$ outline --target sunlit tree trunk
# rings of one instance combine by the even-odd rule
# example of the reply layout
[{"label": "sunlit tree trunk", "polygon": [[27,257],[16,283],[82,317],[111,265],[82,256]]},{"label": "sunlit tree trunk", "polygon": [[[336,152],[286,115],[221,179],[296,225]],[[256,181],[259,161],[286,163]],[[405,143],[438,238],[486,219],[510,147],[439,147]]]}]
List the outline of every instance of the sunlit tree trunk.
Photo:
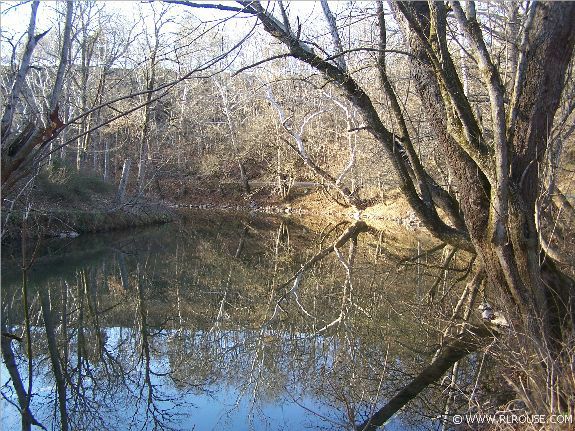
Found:
[{"label": "sunlit tree trunk", "polygon": [[124,202],[125,198],[126,190],[128,182],[131,165],[131,160],[127,158],[124,162],[121,176],[116,197],[116,201],[120,203]]}]

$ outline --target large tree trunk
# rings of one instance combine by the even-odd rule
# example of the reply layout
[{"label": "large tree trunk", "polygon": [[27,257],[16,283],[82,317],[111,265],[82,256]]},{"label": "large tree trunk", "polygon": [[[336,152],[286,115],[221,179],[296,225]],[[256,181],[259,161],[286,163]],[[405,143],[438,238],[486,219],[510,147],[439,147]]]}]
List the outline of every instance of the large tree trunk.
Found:
[{"label": "large tree trunk", "polygon": [[[486,270],[493,295],[499,295],[512,317],[521,348],[539,358],[523,367],[528,373],[522,396],[533,410],[547,412],[551,405],[545,395],[534,396],[542,388],[556,387],[562,375],[556,364],[563,343],[571,333],[573,322],[573,282],[559,271],[550,258],[540,252],[539,234],[535,220],[536,199],[539,192],[539,173],[536,165],[545,156],[548,131],[560,99],[565,73],[572,54],[574,41],[575,4],[538,3],[528,39],[532,42],[525,61],[528,66],[521,81],[516,106],[509,106],[510,111],[517,110],[516,120],[507,131],[507,139],[502,144],[511,150],[507,161],[511,176],[503,178],[508,184],[505,214],[493,214],[492,209],[497,198],[495,187],[501,184],[492,174],[482,169],[478,160],[461,145],[456,129],[461,122],[477,126],[477,120],[471,115],[467,118],[455,117],[447,111],[458,102],[446,92],[445,76],[452,80],[451,85],[463,89],[449,56],[441,56],[441,74],[431,56],[445,53],[445,10],[442,4],[435,3],[415,2],[410,4],[399,3],[398,7],[408,22],[410,45],[415,55],[412,65],[418,90],[429,121],[450,165],[470,239]],[[497,153],[504,151],[495,144],[490,164],[497,165]],[[503,235],[499,238],[495,223],[505,221]],[[565,403],[558,402],[556,408],[566,408]],[[494,112],[496,108],[492,103],[490,107]]]}]

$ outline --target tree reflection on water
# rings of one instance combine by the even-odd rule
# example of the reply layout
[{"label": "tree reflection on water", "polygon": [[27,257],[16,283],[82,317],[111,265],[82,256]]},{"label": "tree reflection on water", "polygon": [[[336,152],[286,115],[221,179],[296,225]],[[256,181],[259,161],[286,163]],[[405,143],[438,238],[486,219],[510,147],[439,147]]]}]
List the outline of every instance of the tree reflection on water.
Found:
[{"label": "tree reflection on water", "polygon": [[[22,271],[4,255],[2,305],[2,396],[2,425],[7,429],[42,427],[46,429],[234,429],[355,429],[429,364],[438,346],[437,312],[424,304],[428,289],[464,289],[455,282],[465,268],[465,262],[452,262],[455,271],[442,272],[442,287],[438,286],[433,254],[424,257],[426,265],[398,265],[404,251],[385,241],[385,234],[362,225],[305,223],[275,219],[195,218],[181,225],[164,226],[120,235],[79,238],[69,243],[55,242],[46,244],[25,274],[27,284],[22,286]],[[454,398],[450,380],[438,380],[387,425],[389,429],[437,429],[448,400],[450,412],[469,402],[468,392],[475,383],[479,355],[473,355],[459,363],[458,391],[463,394]],[[27,348],[26,321],[30,329],[30,344]]]}]

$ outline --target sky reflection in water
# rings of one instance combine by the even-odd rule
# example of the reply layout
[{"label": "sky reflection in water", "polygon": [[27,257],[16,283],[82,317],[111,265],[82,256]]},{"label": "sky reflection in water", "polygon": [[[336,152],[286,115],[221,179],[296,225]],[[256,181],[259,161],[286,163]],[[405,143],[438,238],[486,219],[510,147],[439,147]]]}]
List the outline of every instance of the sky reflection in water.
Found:
[{"label": "sky reflection in water", "polygon": [[[181,228],[171,226],[140,231],[132,237],[107,236],[95,242],[87,240],[69,251],[74,258],[61,257],[70,246],[53,246],[59,252],[47,251],[51,256],[38,258],[38,266],[29,274],[28,301],[31,305],[32,325],[43,324],[37,297],[41,291],[48,293],[60,363],[65,365],[66,413],[71,429],[291,430],[296,429],[349,429],[382,402],[385,393],[378,388],[385,365],[381,356],[386,320],[379,316],[380,334],[370,331],[360,313],[349,311],[341,323],[324,332],[318,330],[337,317],[341,303],[341,290],[345,277],[338,261],[332,256],[305,275],[297,301],[287,301],[272,323],[268,321],[278,300],[269,296],[270,287],[288,279],[317,250],[310,239],[313,235],[302,227],[233,220],[203,221]],[[60,428],[55,379],[50,362],[47,331],[43,326],[33,326],[33,383],[32,414],[48,429]],[[3,292],[4,323],[12,333],[22,334],[21,290],[16,273],[3,263],[3,275],[7,285]],[[2,367],[2,429],[20,429],[20,416],[15,406],[18,402],[3,362]],[[358,261],[355,302],[361,302],[363,315],[376,312],[373,293],[379,286],[361,287],[375,275],[361,270],[371,267],[363,255]],[[11,342],[21,378],[27,389],[25,345]],[[414,429],[420,427],[402,422],[400,414],[385,429]]]}]

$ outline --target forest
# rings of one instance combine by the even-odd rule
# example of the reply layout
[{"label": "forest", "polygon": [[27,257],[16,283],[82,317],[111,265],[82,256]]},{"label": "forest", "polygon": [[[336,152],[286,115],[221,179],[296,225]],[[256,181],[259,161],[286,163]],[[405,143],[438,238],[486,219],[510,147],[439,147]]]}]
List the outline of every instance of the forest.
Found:
[{"label": "forest", "polygon": [[[372,1],[146,1],[0,1],[1,181],[2,276],[7,282],[10,300],[2,293],[2,350],[24,429],[40,426],[31,409],[32,390],[32,317],[42,315],[48,338],[47,348],[55,377],[60,428],[73,429],[64,411],[75,386],[67,375],[69,337],[64,327],[77,312],[63,309],[30,280],[55,242],[175,221],[182,232],[209,244],[204,254],[195,249],[187,264],[178,253],[195,245],[183,238],[174,257],[167,252],[164,264],[214,275],[209,284],[227,285],[222,301],[213,302],[203,289],[187,293],[193,325],[208,327],[194,319],[207,312],[220,329],[225,304],[236,304],[230,319],[264,330],[275,320],[293,343],[286,321],[318,335],[344,327],[352,309],[366,315],[352,325],[374,346],[383,346],[384,331],[369,319],[384,309],[387,294],[362,279],[367,273],[384,271],[378,262],[382,247],[402,265],[417,262],[413,288],[401,286],[413,313],[436,331],[424,336],[433,355],[401,353],[411,373],[383,398],[345,395],[347,429],[376,430],[417,399],[420,406],[447,380],[445,403],[435,411],[442,429],[458,429],[454,414],[509,412],[550,417],[575,414],[575,144],[575,2]],[[101,308],[109,305],[109,282],[115,277],[123,292],[157,276],[145,263],[101,258],[94,269],[118,265],[118,277],[108,270],[89,272],[80,254],[69,253],[70,262],[78,260],[76,278],[90,306],[89,285],[103,284]],[[227,282],[212,267],[222,258],[189,220],[189,210],[201,213],[194,223],[210,223],[233,212],[242,223],[237,250],[226,251]],[[471,374],[488,387],[493,376],[482,377],[476,361],[480,353],[505,382],[485,404],[467,393]],[[341,281],[337,299],[320,312],[315,307],[327,288],[315,275],[315,297],[308,278],[329,259]],[[266,271],[272,274],[269,291],[253,280],[230,281],[262,263],[243,248],[250,235],[261,240]],[[280,257],[280,245],[303,225],[321,239],[296,242],[303,254]],[[132,294],[138,314],[145,296],[139,289]],[[413,248],[393,251],[391,236]],[[330,220],[323,230],[304,218]],[[193,295],[205,302],[205,311],[196,311]],[[28,360],[28,388],[19,376]],[[458,384],[468,401],[456,403]],[[246,281],[260,296],[237,287]],[[145,246],[166,252],[154,239]],[[266,217],[263,227],[248,217]],[[365,410],[351,415],[353,402]],[[45,288],[59,298],[59,286]],[[272,241],[261,232],[275,229]],[[89,309],[97,328],[99,314]],[[147,329],[140,333],[144,340],[153,333]],[[155,418],[151,428],[164,428]],[[204,275],[192,276],[192,286]],[[547,426],[567,430],[562,423]]]}]

